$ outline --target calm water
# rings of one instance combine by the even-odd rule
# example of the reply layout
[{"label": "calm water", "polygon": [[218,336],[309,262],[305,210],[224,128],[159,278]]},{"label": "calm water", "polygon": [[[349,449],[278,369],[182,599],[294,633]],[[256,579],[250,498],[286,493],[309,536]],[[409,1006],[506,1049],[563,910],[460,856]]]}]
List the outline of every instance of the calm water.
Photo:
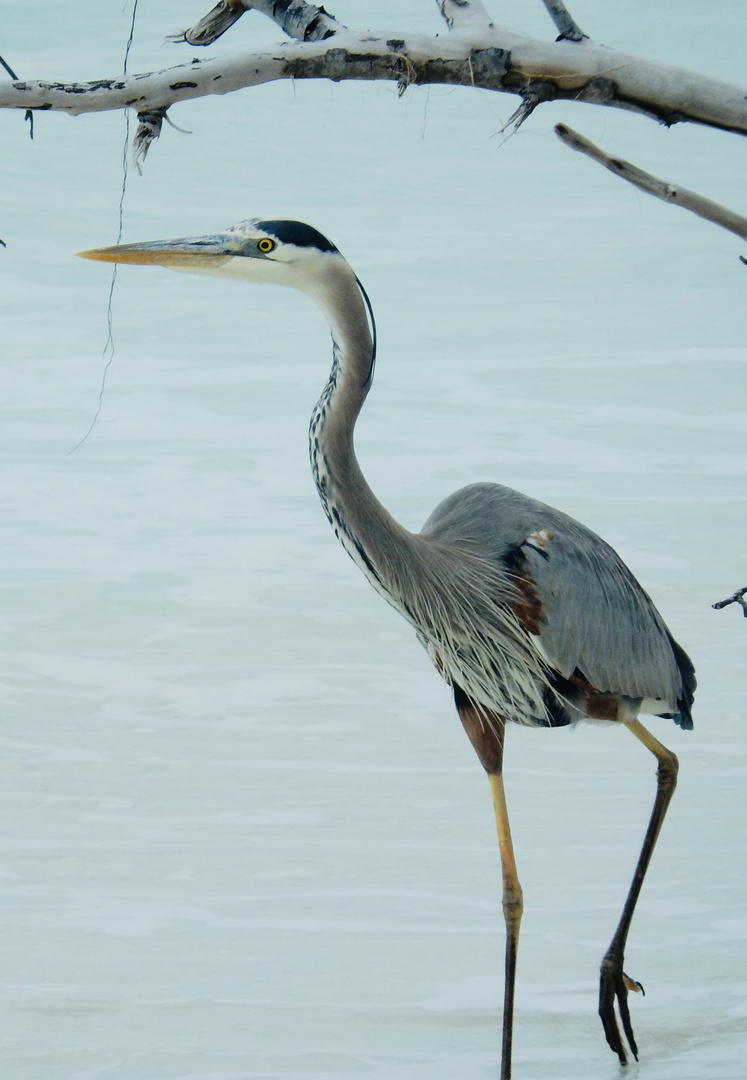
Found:
[{"label": "calm water", "polygon": [[[122,267],[114,290],[114,351],[97,426],[74,453],[96,410],[104,368],[109,268],[72,258],[73,251],[116,240],[124,117],[37,117],[33,145],[20,114],[4,113],[0,267],[4,304],[0,380],[3,739],[1,1056],[12,1080],[455,1080],[496,1076],[503,945],[498,858],[487,786],[440,682],[408,629],[368,586],[330,534],[307,470],[305,424],[329,366],[328,331],[308,300],[295,294]],[[745,141],[570,104],[544,108],[508,141],[499,132],[517,102],[483,92],[379,86],[276,85],[173,109],[187,136],[167,127],[142,176],[128,179],[124,240],[200,234],[256,214],[303,217],[330,235],[355,266],[376,308],[381,341],[377,380],[359,428],[359,455],[373,488],[402,522],[415,529],[447,492],[476,479],[504,481],[580,517],[613,543],[638,575],[697,664],[700,686],[693,734],[656,719],[651,726],[681,756],[681,781],[634,923],[625,967],[648,991],[632,1003],[642,1062],[625,1073],[643,1080],[742,1080],[747,1049],[744,660],[747,626],[736,608],[716,614],[709,605],[745,583],[745,406],[744,243],[637,193],[557,143],[551,125],[563,119],[620,156],[744,211]],[[506,776],[526,908],[519,962],[516,1080],[620,1077],[595,1015],[597,966],[618,917],[654,793],[654,761],[623,731],[582,728],[569,732],[510,731]],[[741,3],[677,3],[573,4],[578,22],[600,42],[738,80],[747,43]],[[6,12],[1,52],[21,77],[94,78],[119,71],[132,7],[81,0],[73,6],[33,0]],[[203,13],[201,6],[141,1],[130,71],[166,66],[191,54],[161,41]],[[435,3],[347,2],[330,6],[353,26],[442,32]],[[272,24],[251,13],[211,51],[220,55],[279,37]],[[540,3],[491,5],[517,28],[549,37],[553,30]]]}]

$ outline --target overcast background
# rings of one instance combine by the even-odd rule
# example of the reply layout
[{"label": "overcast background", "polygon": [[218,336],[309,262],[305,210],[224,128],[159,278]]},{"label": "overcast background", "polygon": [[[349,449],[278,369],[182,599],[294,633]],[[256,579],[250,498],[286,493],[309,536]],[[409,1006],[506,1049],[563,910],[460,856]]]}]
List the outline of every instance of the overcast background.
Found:
[{"label": "overcast background", "polygon": [[[487,784],[440,681],[406,624],[373,592],[336,542],[319,507],[307,464],[306,421],[329,369],[329,330],[303,295],[126,266],[120,269],[113,304],[114,353],[97,424],[83,445],[102,387],[110,268],[72,258],[76,250],[116,242],[125,122],[122,113],[74,117],[37,113],[33,144],[20,112],[2,113],[0,444],[3,795],[1,880],[0,1057],[8,1080],[481,1080],[497,1076],[503,949],[499,862]],[[619,156],[744,212],[745,139],[572,103],[544,106],[513,137],[500,134],[518,99],[469,89],[411,88],[400,101],[392,84],[281,83],[177,106],[170,115],[189,135],[165,127],[140,179],[131,172],[125,198],[124,241],[208,233],[255,214],[304,218],[334,239],[363,279],[377,314],[381,342],[377,378],[359,427],[358,454],[374,490],[402,523],[417,529],[442,496],[472,480],[501,480],[579,517],[619,549],[696,663],[700,684],[691,734],[655,719],[652,730],[681,756],[681,780],[631,930],[625,969],[647,989],[631,1006],[642,1059],[625,1080],[742,1080],[747,1052],[744,621],[737,607],[714,613],[710,605],[745,583],[746,363],[744,242],[637,192],[558,143],[551,126],[562,119]],[[617,922],[653,798],[655,762],[625,731],[582,726],[572,731],[509,731],[506,785],[526,906],[519,963],[515,1048],[516,1080],[616,1080],[621,1074],[596,1018],[597,966]],[[599,43],[733,80],[744,79],[747,26],[739,0],[629,0],[625,5],[574,0],[576,20]],[[132,3],[28,0],[4,6],[0,52],[20,77],[83,80],[120,73]],[[140,0],[130,72],[169,66],[194,52],[162,41],[206,13],[208,0]],[[333,0],[332,14],[359,28],[445,33],[434,0]],[[488,7],[513,28],[550,39],[555,31],[539,0],[494,1]],[[208,52],[226,55],[281,36],[271,22],[252,12]]]}]

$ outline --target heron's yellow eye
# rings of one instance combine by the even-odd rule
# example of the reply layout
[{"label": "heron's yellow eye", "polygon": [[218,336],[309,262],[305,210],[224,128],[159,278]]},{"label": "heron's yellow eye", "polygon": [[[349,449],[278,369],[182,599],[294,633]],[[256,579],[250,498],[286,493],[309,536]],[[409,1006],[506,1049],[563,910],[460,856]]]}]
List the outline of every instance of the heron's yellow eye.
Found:
[{"label": "heron's yellow eye", "polygon": [[276,242],[268,238],[263,238],[258,241],[258,250],[261,252],[266,254],[270,252],[276,247]]}]

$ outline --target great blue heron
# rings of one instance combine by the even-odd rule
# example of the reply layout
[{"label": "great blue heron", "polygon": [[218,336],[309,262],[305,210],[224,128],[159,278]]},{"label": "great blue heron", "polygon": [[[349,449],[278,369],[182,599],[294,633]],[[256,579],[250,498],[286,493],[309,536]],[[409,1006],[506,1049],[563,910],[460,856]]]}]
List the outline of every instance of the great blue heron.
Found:
[{"label": "great blue heron", "polygon": [[696,683],[692,663],[670,633],[654,605],[614,550],[589,529],[558,510],[501,485],[471,484],[442,501],[417,535],[403,528],[378,501],[363,476],[354,452],[353,429],[372,382],[376,347],[373,313],[363,286],[337,248],[313,227],[297,221],[252,219],[213,236],[118,246],[83,252],[84,257],[112,262],[158,264],[177,270],[292,286],[311,295],[328,319],[333,339],[333,369],[310,421],[310,461],[322,505],[336,535],[377,591],[412,624],[440,674],[452,686],[459,717],[490,779],[502,862],[506,948],[501,1078],[510,1079],[515,967],[523,902],[513,852],[502,777],[505,724],[511,722],[538,727],[559,727],[583,719],[622,723],[658,758],[656,800],[619,925],[601,964],[599,1011],[608,1043],[624,1065],[628,1055],[615,1014],[615,1002],[629,1050],[638,1057],[627,1002],[628,989],[638,986],[623,973],[623,953],[636,902],[677,778],[678,759],[637,720],[640,712],[671,718],[683,729],[693,728],[690,710]]}]

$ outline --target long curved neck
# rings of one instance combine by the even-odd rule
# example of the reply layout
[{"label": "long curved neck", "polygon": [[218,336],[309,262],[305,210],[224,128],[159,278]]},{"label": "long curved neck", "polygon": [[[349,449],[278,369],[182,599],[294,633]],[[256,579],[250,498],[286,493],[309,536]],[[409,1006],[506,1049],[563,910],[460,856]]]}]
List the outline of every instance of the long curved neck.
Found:
[{"label": "long curved neck", "polygon": [[486,559],[471,542],[445,544],[411,533],[397,523],[376,498],[363,477],[354,452],[354,426],[370,387],[372,371],[372,343],[363,300],[354,274],[342,259],[328,260],[325,275],[315,277],[313,296],[329,319],[334,343],[332,372],[310,422],[310,452],[312,469],[323,506],[337,537],[377,591],[413,625],[439,671],[481,709],[503,715],[545,716],[542,690],[547,684],[542,660],[511,613],[515,594],[505,570],[494,560]]},{"label": "long curved neck", "polygon": [[396,592],[387,587],[391,577],[391,555],[412,537],[381,505],[364,478],[354,451],[354,430],[356,421],[370,388],[373,373],[372,340],[363,299],[356,278],[349,266],[340,258],[329,270],[314,296],[330,323],[333,341],[333,364],[329,379],[312,415],[309,430],[310,455],[312,471],[324,510],[338,538],[375,587],[396,604]]}]

